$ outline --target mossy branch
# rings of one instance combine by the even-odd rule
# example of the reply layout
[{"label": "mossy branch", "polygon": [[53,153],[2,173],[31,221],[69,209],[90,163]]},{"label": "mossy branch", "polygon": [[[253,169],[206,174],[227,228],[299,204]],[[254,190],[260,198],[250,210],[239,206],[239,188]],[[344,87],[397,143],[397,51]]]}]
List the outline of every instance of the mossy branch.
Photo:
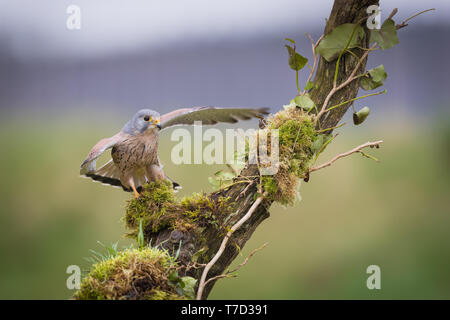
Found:
[{"label": "mossy branch", "polygon": [[257,198],[249,210],[235,225],[233,225],[224,238],[219,249],[212,259],[205,267],[203,271],[201,276],[197,293],[197,300],[202,299],[203,293],[204,288],[206,283],[206,278],[211,267],[215,264],[222,254],[225,249],[227,243],[230,238],[234,232],[242,226],[250,217],[262,201],[264,199],[264,195]]},{"label": "mossy branch", "polygon": [[[311,41],[315,61],[308,81],[312,79],[315,69],[314,87],[309,90],[310,96],[316,106],[323,106],[316,114],[304,112],[299,108],[278,111],[267,123],[267,129],[278,129],[280,133],[280,167],[277,176],[261,176],[257,164],[247,164],[233,182],[245,181],[245,183],[234,183],[224,189],[208,194],[198,194],[193,197],[177,200],[171,192],[169,186],[159,183],[150,184],[141,198],[129,202],[125,221],[130,230],[130,237],[137,237],[139,233],[139,225],[142,224],[144,241],[177,258],[176,265],[161,269],[160,279],[175,278],[200,279],[200,289],[197,293],[197,298],[206,300],[217,279],[221,277],[260,224],[270,216],[268,210],[274,201],[290,203],[295,195],[295,185],[300,177],[307,178],[316,153],[312,151],[313,144],[320,134],[315,120],[319,119],[323,128],[335,128],[348,108],[348,104],[327,111],[328,105],[337,106],[343,101],[352,101],[358,93],[359,80],[358,73],[363,75],[369,50],[355,48],[352,54],[359,56],[358,62],[349,52],[342,53],[340,61],[340,67],[336,69],[336,61],[330,62],[318,57],[315,52],[318,42]],[[366,8],[371,5],[378,4],[378,0],[335,0],[332,10],[323,33],[327,34],[337,26],[346,23],[356,23],[367,16]],[[148,288],[143,285],[139,299],[150,296],[161,297],[161,292],[152,292],[156,287]],[[161,289],[168,295],[175,293],[180,297],[177,287],[170,286]],[[362,48],[368,48],[368,35],[357,45]],[[171,276],[168,269],[177,271],[177,277]],[[334,86],[335,73],[338,85]],[[120,297],[128,297],[128,292]],[[267,193],[263,198],[262,192]]]}]

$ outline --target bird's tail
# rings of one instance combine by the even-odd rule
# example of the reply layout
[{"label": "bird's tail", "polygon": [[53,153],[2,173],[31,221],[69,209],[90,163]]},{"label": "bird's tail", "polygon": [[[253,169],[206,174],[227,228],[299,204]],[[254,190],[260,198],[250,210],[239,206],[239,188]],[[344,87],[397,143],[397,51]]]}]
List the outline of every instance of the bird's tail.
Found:
[{"label": "bird's tail", "polygon": [[[109,161],[99,169],[92,172],[83,173],[82,176],[93,179],[95,181],[101,182],[102,184],[109,185],[116,187],[121,187],[124,191],[128,192],[132,192],[132,189],[123,185],[120,180],[120,172],[118,168],[112,160]],[[144,172],[136,172],[133,177],[136,188],[141,193],[144,184],[148,182],[148,180]],[[178,190],[182,188],[178,183],[166,176],[166,177],[172,184],[174,190]]]},{"label": "bird's tail", "polygon": [[182,189],[182,186],[176,182],[166,175],[165,174],[165,178],[171,182],[172,184],[172,186],[174,190],[178,190]]},{"label": "bird's tail", "polygon": [[117,167],[111,159],[107,163],[97,170],[91,172],[87,172],[81,175],[92,179],[95,181],[101,182],[102,184],[109,185],[116,187],[121,187],[125,191],[131,191],[121,184],[120,177],[120,173]]}]

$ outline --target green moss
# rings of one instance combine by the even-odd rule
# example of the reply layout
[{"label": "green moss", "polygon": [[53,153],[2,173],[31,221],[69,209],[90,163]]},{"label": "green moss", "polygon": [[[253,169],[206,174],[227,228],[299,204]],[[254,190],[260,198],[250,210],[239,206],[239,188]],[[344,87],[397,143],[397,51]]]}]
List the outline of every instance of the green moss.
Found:
[{"label": "green moss", "polygon": [[145,186],[141,195],[139,199],[144,200],[151,201],[159,205],[163,205],[164,203],[173,201],[174,199],[173,187],[171,182],[167,180],[156,180],[158,181],[151,182]]},{"label": "green moss", "polygon": [[189,231],[196,232],[206,226],[213,226],[220,230],[223,219],[232,212],[232,207],[228,198],[220,197],[213,199],[202,193],[195,193],[189,197],[185,197],[180,200],[176,198],[170,184],[163,182],[152,182],[144,187],[144,191],[140,198],[129,200],[127,207],[125,219],[126,226],[130,231],[128,236],[136,239],[138,234],[140,221],[142,221],[144,239],[147,243],[158,232],[164,229],[168,229],[179,230],[184,232]]},{"label": "green moss", "polygon": [[314,153],[311,147],[317,136],[314,123],[313,118],[301,109],[293,107],[290,107],[278,113],[273,117],[268,119],[268,129],[279,129],[279,165],[278,172],[272,176],[264,176],[261,182],[264,190],[272,200],[277,201],[285,205],[294,203],[297,194],[296,189],[299,178],[304,178],[309,168]]},{"label": "green moss", "polygon": [[273,176],[263,176],[262,179],[262,184],[264,189],[269,195],[273,196],[277,191],[277,184]]},{"label": "green moss", "polygon": [[130,249],[120,252],[114,257],[104,261],[94,264],[90,272],[82,281],[80,290],[75,293],[74,298],[80,300],[126,299],[151,299],[155,300],[164,299],[183,299],[183,297],[178,295],[174,287],[169,285],[168,278],[169,273],[176,265],[174,260],[166,252],[153,248],[146,248],[144,249]]},{"label": "green moss", "polygon": [[164,291],[157,289],[155,289],[151,292],[153,293],[149,296],[147,300],[179,300],[182,298],[176,294],[172,293],[168,293]]}]

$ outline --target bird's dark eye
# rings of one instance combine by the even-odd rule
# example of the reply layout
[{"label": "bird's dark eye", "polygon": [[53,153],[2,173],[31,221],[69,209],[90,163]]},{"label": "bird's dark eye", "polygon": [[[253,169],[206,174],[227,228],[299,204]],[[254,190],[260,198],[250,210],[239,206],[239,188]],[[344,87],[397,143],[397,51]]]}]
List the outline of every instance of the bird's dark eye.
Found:
[{"label": "bird's dark eye", "polygon": [[145,116],[144,119],[145,121],[149,121],[150,119],[150,117],[149,116]]}]

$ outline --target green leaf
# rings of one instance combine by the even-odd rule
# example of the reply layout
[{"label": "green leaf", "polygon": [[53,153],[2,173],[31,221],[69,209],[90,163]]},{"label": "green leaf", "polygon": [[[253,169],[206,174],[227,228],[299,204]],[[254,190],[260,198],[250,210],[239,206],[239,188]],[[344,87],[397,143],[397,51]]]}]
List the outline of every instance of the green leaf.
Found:
[{"label": "green leaf", "polygon": [[302,96],[298,96],[293,99],[295,104],[300,107],[308,111],[315,107],[315,105],[313,101],[311,99],[308,94],[306,94]]},{"label": "green leaf", "polygon": [[213,188],[215,190],[220,188],[220,182],[216,179],[212,177],[208,177],[208,181]]},{"label": "green leaf", "polygon": [[355,27],[356,29],[347,49],[350,49],[356,47],[365,34],[363,28],[354,24],[346,23],[348,24],[343,24],[337,27],[331,32],[324,37],[319,44],[317,48],[317,52],[329,62],[337,58],[341,52],[345,49]]},{"label": "green leaf", "polygon": [[359,124],[363,123],[368,116],[370,112],[370,108],[366,106],[359,111],[355,113],[353,113],[353,121],[355,125],[359,125]]},{"label": "green leaf", "polygon": [[227,172],[222,170],[217,172],[216,171],[215,176],[220,180],[232,180],[235,176],[235,174],[230,172]]},{"label": "green leaf", "polygon": [[231,183],[233,178],[235,177],[235,174],[233,173],[221,170],[217,172],[216,172],[213,177],[208,177],[208,182],[210,183],[214,190],[217,190],[221,188],[225,187]]},{"label": "green leaf", "polygon": [[142,223],[142,219],[140,219],[139,224],[139,229],[138,233],[137,242],[139,248],[143,248],[144,246],[144,236]]},{"label": "green leaf", "polygon": [[383,85],[387,77],[387,74],[385,70],[384,65],[380,65],[372,69],[368,70],[368,75],[361,78],[360,83],[360,87],[365,90],[372,90],[379,87]]},{"label": "green leaf", "polygon": [[381,49],[384,50],[391,48],[400,42],[399,41],[396,30],[395,23],[392,19],[386,19],[383,24],[379,30],[375,29],[370,31],[370,43],[377,42]]},{"label": "green leaf", "polygon": [[186,276],[184,277],[182,277],[180,283],[180,287],[182,288],[182,292],[184,296],[190,299],[194,299],[195,297],[195,286],[197,282],[197,280],[192,277]]},{"label": "green leaf", "polygon": [[168,276],[168,280],[172,282],[173,283],[177,283],[181,280],[180,279],[178,275],[178,272],[176,271],[171,272]]},{"label": "green leaf", "polygon": [[285,40],[290,42],[295,45],[296,43],[293,39],[289,38],[285,38]]},{"label": "green leaf", "polygon": [[311,151],[314,153],[317,153],[320,149],[322,146],[324,142],[324,135],[321,134],[317,136],[317,137],[314,141],[311,147]]},{"label": "green leaf", "polygon": [[193,262],[197,262],[198,258],[204,253],[205,253],[207,249],[206,247],[203,247],[200,249],[192,255],[191,260]]},{"label": "green leaf", "polygon": [[313,88],[314,84],[313,82],[309,81],[308,81],[304,89],[306,91],[308,91]]},{"label": "green leaf", "polygon": [[293,70],[298,71],[302,69],[306,64],[309,60],[296,52],[295,53],[295,49],[288,45],[285,45],[288,51],[289,55],[289,65]]}]

